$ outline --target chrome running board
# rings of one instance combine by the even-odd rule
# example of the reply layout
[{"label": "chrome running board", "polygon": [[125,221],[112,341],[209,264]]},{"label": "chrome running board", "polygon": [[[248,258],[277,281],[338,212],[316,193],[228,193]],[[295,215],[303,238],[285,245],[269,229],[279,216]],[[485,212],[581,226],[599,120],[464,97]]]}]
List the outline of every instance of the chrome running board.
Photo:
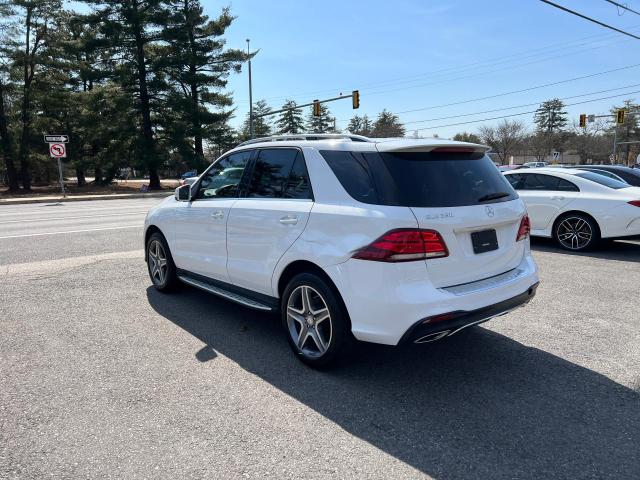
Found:
[{"label": "chrome running board", "polygon": [[187,284],[242,305],[258,310],[265,311],[272,311],[273,309],[269,306],[249,298],[209,284],[205,282],[183,275],[178,275],[179,280]]}]

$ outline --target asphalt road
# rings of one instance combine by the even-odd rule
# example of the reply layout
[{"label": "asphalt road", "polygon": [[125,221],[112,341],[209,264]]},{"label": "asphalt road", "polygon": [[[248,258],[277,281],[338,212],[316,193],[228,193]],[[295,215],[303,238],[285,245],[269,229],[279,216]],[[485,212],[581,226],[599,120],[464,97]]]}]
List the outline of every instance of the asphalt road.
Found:
[{"label": "asphalt road", "polygon": [[572,255],[560,252],[548,241],[533,241],[542,281],[536,298],[527,307],[438,343],[401,349],[369,345],[358,345],[350,363],[324,373],[310,370],[292,357],[274,316],[253,312],[188,287],[175,295],[163,295],[150,288],[141,247],[143,213],[156,199],[70,203],[57,206],[25,205],[0,208],[0,478],[401,478],[495,478],[640,479],[640,242],[615,242],[592,254]]}]

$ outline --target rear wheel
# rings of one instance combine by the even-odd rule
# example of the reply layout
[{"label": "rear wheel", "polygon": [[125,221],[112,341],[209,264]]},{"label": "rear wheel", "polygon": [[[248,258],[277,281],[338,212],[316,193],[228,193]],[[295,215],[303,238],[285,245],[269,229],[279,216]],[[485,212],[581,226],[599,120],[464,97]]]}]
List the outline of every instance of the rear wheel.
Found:
[{"label": "rear wheel", "polygon": [[310,366],[318,368],[331,364],[347,353],[352,342],[352,337],[348,315],[341,301],[326,281],[314,274],[303,273],[295,276],[289,283],[285,289],[281,300],[282,322],[286,332],[288,341],[293,351],[299,359]]},{"label": "rear wheel", "polygon": [[555,224],[553,234],[555,240],[563,249],[574,251],[583,251],[592,248],[598,243],[600,236],[598,227],[596,223],[593,219],[586,215],[578,213],[571,213],[560,218]]},{"label": "rear wheel", "polygon": [[147,243],[146,250],[146,256],[149,275],[155,288],[160,291],[167,292],[174,290],[179,284],[176,273],[176,268],[171,256],[169,248],[165,238],[161,233],[155,232],[150,237]]}]

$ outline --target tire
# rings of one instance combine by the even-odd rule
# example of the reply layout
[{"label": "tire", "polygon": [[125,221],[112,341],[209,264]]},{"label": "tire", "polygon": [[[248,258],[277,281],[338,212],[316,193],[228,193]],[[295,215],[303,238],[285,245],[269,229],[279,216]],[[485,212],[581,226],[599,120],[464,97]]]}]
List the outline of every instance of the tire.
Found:
[{"label": "tire", "polygon": [[282,296],[281,302],[282,322],[290,347],[299,359],[306,364],[314,368],[320,368],[328,366],[344,358],[351,349],[354,341],[351,331],[349,318],[343,303],[338,294],[326,281],[317,275],[310,273],[302,273],[295,276],[287,285]]},{"label": "tire", "polygon": [[600,240],[600,232],[597,223],[590,217],[581,213],[570,213],[562,216],[556,221],[553,230],[553,238],[560,247],[566,250],[573,251],[585,251],[591,249],[597,245]]},{"label": "tire", "polygon": [[155,232],[149,238],[147,243],[145,252],[149,275],[154,287],[161,292],[169,292],[175,290],[179,285],[179,281],[176,274],[176,268],[172,258],[171,253],[165,238],[161,233]]}]

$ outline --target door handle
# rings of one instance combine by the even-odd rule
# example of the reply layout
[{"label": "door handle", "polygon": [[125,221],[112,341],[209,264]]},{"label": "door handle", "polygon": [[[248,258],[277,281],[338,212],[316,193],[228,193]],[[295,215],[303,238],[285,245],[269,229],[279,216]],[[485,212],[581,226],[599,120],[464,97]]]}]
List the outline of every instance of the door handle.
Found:
[{"label": "door handle", "polygon": [[289,225],[293,225],[297,224],[298,220],[298,218],[294,216],[287,216],[280,218],[279,222],[282,224]]},{"label": "door handle", "polygon": [[552,196],[551,199],[554,200],[560,200],[560,201],[565,199],[565,197],[563,196]]},{"label": "door handle", "polygon": [[222,219],[224,216],[224,212],[220,210],[216,211],[211,213],[211,218],[216,219]]}]

